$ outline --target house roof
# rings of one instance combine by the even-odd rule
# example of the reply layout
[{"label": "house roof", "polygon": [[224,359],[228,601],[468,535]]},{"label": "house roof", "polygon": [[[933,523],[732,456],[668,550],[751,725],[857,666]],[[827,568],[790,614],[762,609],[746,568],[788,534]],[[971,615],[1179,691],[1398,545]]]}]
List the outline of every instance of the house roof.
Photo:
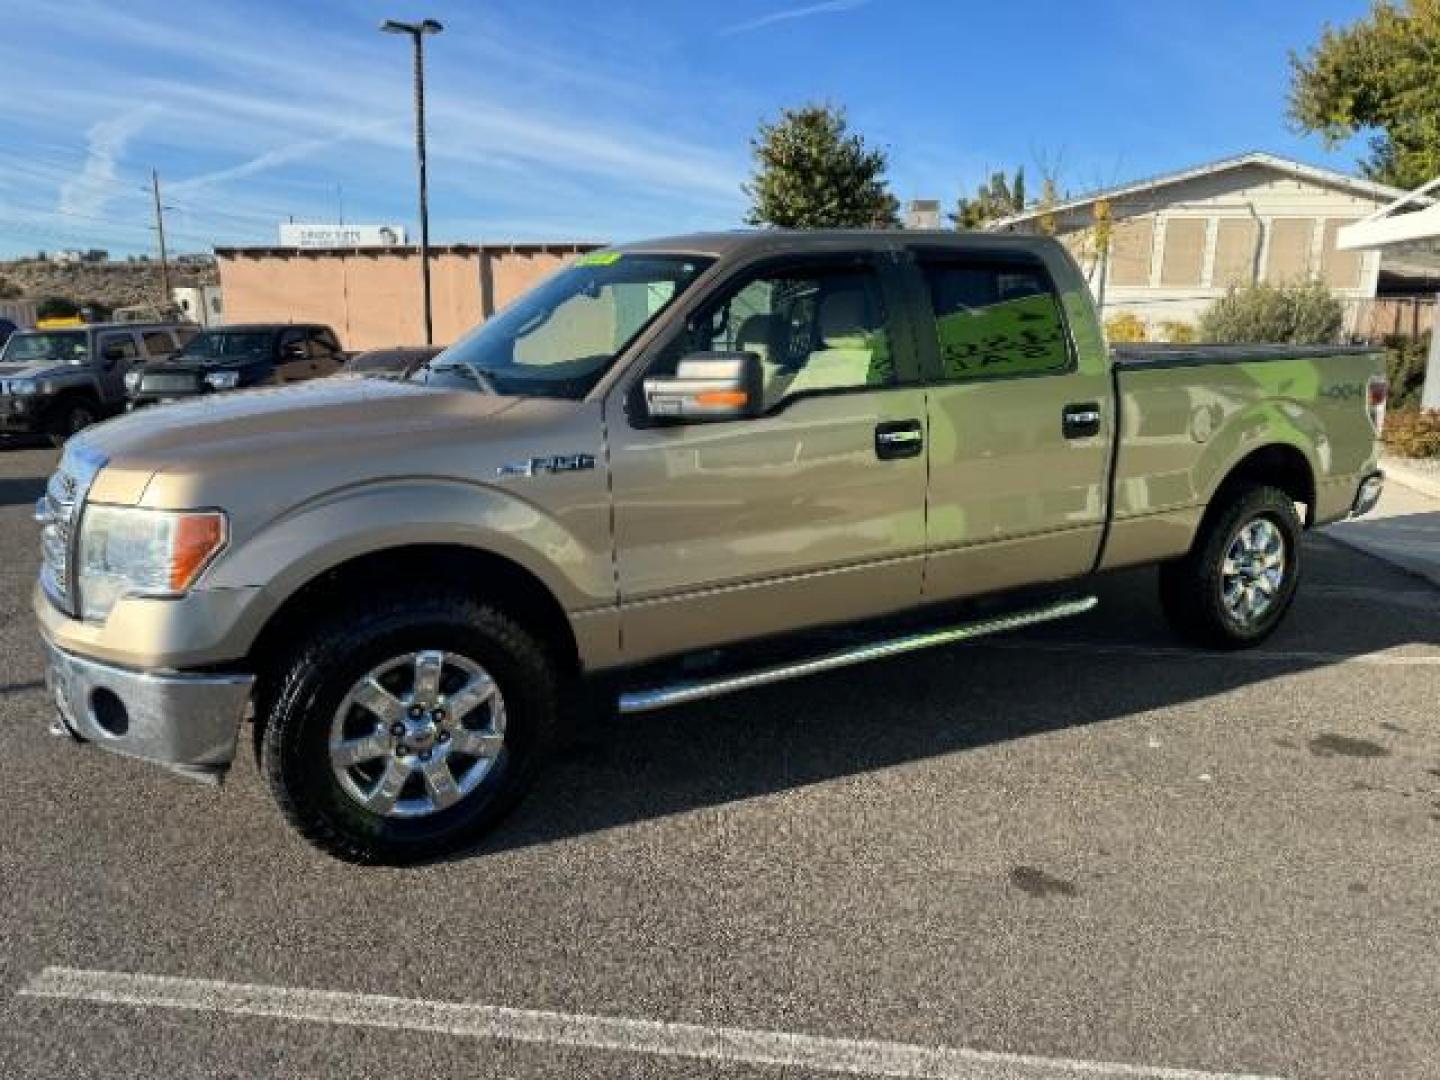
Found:
[{"label": "house roof", "polygon": [[1050,207],[1033,207],[1022,212],[991,222],[990,230],[1002,230],[1048,213],[1062,212],[1103,199],[1115,199],[1247,166],[1260,166],[1323,185],[1340,188],[1387,202],[1405,197],[1403,190],[1334,170],[1307,164],[1262,151],[1253,151],[1174,172],[1148,178],[1066,199]]}]

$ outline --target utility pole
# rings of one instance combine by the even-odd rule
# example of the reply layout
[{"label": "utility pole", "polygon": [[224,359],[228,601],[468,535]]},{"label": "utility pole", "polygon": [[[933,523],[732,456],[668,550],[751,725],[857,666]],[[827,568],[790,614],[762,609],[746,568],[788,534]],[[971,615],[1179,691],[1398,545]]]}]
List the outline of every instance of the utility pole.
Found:
[{"label": "utility pole", "polygon": [[171,300],[170,284],[164,228],[163,211],[160,198],[158,172],[152,168],[152,188],[155,216],[155,227],[157,231],[162,288],[162,304],[169,304]]},{"label": "utility pole", "polygon": [[423,40],[425,36],[440,33],[444,29],[437,20],[427,19],[419,23],[407,23],[388,20],[379,27],[383,32],[410,36],[413,43],[416,134],[419,191],[420,247],[425,342],[427,346],[433,343],[430,276],[426,138],[424,106],[424,63]]}]

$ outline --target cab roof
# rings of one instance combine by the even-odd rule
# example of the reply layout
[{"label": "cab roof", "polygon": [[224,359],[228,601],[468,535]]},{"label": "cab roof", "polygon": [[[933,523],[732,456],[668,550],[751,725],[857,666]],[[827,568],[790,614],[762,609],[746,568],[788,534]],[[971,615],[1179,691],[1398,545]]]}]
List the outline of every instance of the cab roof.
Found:
[{"label": "cab roof", "polygon": [[629,253],[703,254],[720,258],[758,253],[818,253],[837,249],[864,250],[883,250],[899,245],[977,249],[1034,251],[1038,247],[1055,241],[1039,236],[948,230],[867,229],[788,230],[782,229],[757,229],[685,234],[615,245],[611,250]]}]

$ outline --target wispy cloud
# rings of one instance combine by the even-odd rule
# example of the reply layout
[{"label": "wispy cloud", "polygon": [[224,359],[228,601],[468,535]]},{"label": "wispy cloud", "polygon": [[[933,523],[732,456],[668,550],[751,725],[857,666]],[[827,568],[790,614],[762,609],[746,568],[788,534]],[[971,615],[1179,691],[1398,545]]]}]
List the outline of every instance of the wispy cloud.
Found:
[{"label": "wispy cloud", "polygon": [[728,36],[750,32],[779,23],[854,10],[867,5],[871,0],[822,0],[822,2],[786,9],[721,28],[719,36]]},{"label": "wispy cloud", "polygon": [[61,185],[57,205],[57,212],[82,217],[98,216],[115,193],[117,178],[117,164],[129,142],[159,110],[159,106],[147,104],[93,125],[87,133],[87,156],[81,172]]}]

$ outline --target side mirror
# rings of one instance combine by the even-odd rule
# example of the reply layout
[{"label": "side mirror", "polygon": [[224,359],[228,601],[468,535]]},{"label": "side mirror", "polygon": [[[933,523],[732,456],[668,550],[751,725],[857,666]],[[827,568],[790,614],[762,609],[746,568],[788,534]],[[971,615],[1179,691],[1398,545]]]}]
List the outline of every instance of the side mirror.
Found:
[{"label": "side mirror", "polygon": [[117,343],[109,343],[103,349],[101,355],[107,369],[113,365],[118,361],[124,358],[124,351],[123,346]]},{"label": "side mirror", "polygon": [[757,416],[763,409],[763,369],[758,355],[748,352],[696,352],[681,358],[674,376],[655,376],[644,380],[643,388],[648,415],[653,419],[731,420]]}]

